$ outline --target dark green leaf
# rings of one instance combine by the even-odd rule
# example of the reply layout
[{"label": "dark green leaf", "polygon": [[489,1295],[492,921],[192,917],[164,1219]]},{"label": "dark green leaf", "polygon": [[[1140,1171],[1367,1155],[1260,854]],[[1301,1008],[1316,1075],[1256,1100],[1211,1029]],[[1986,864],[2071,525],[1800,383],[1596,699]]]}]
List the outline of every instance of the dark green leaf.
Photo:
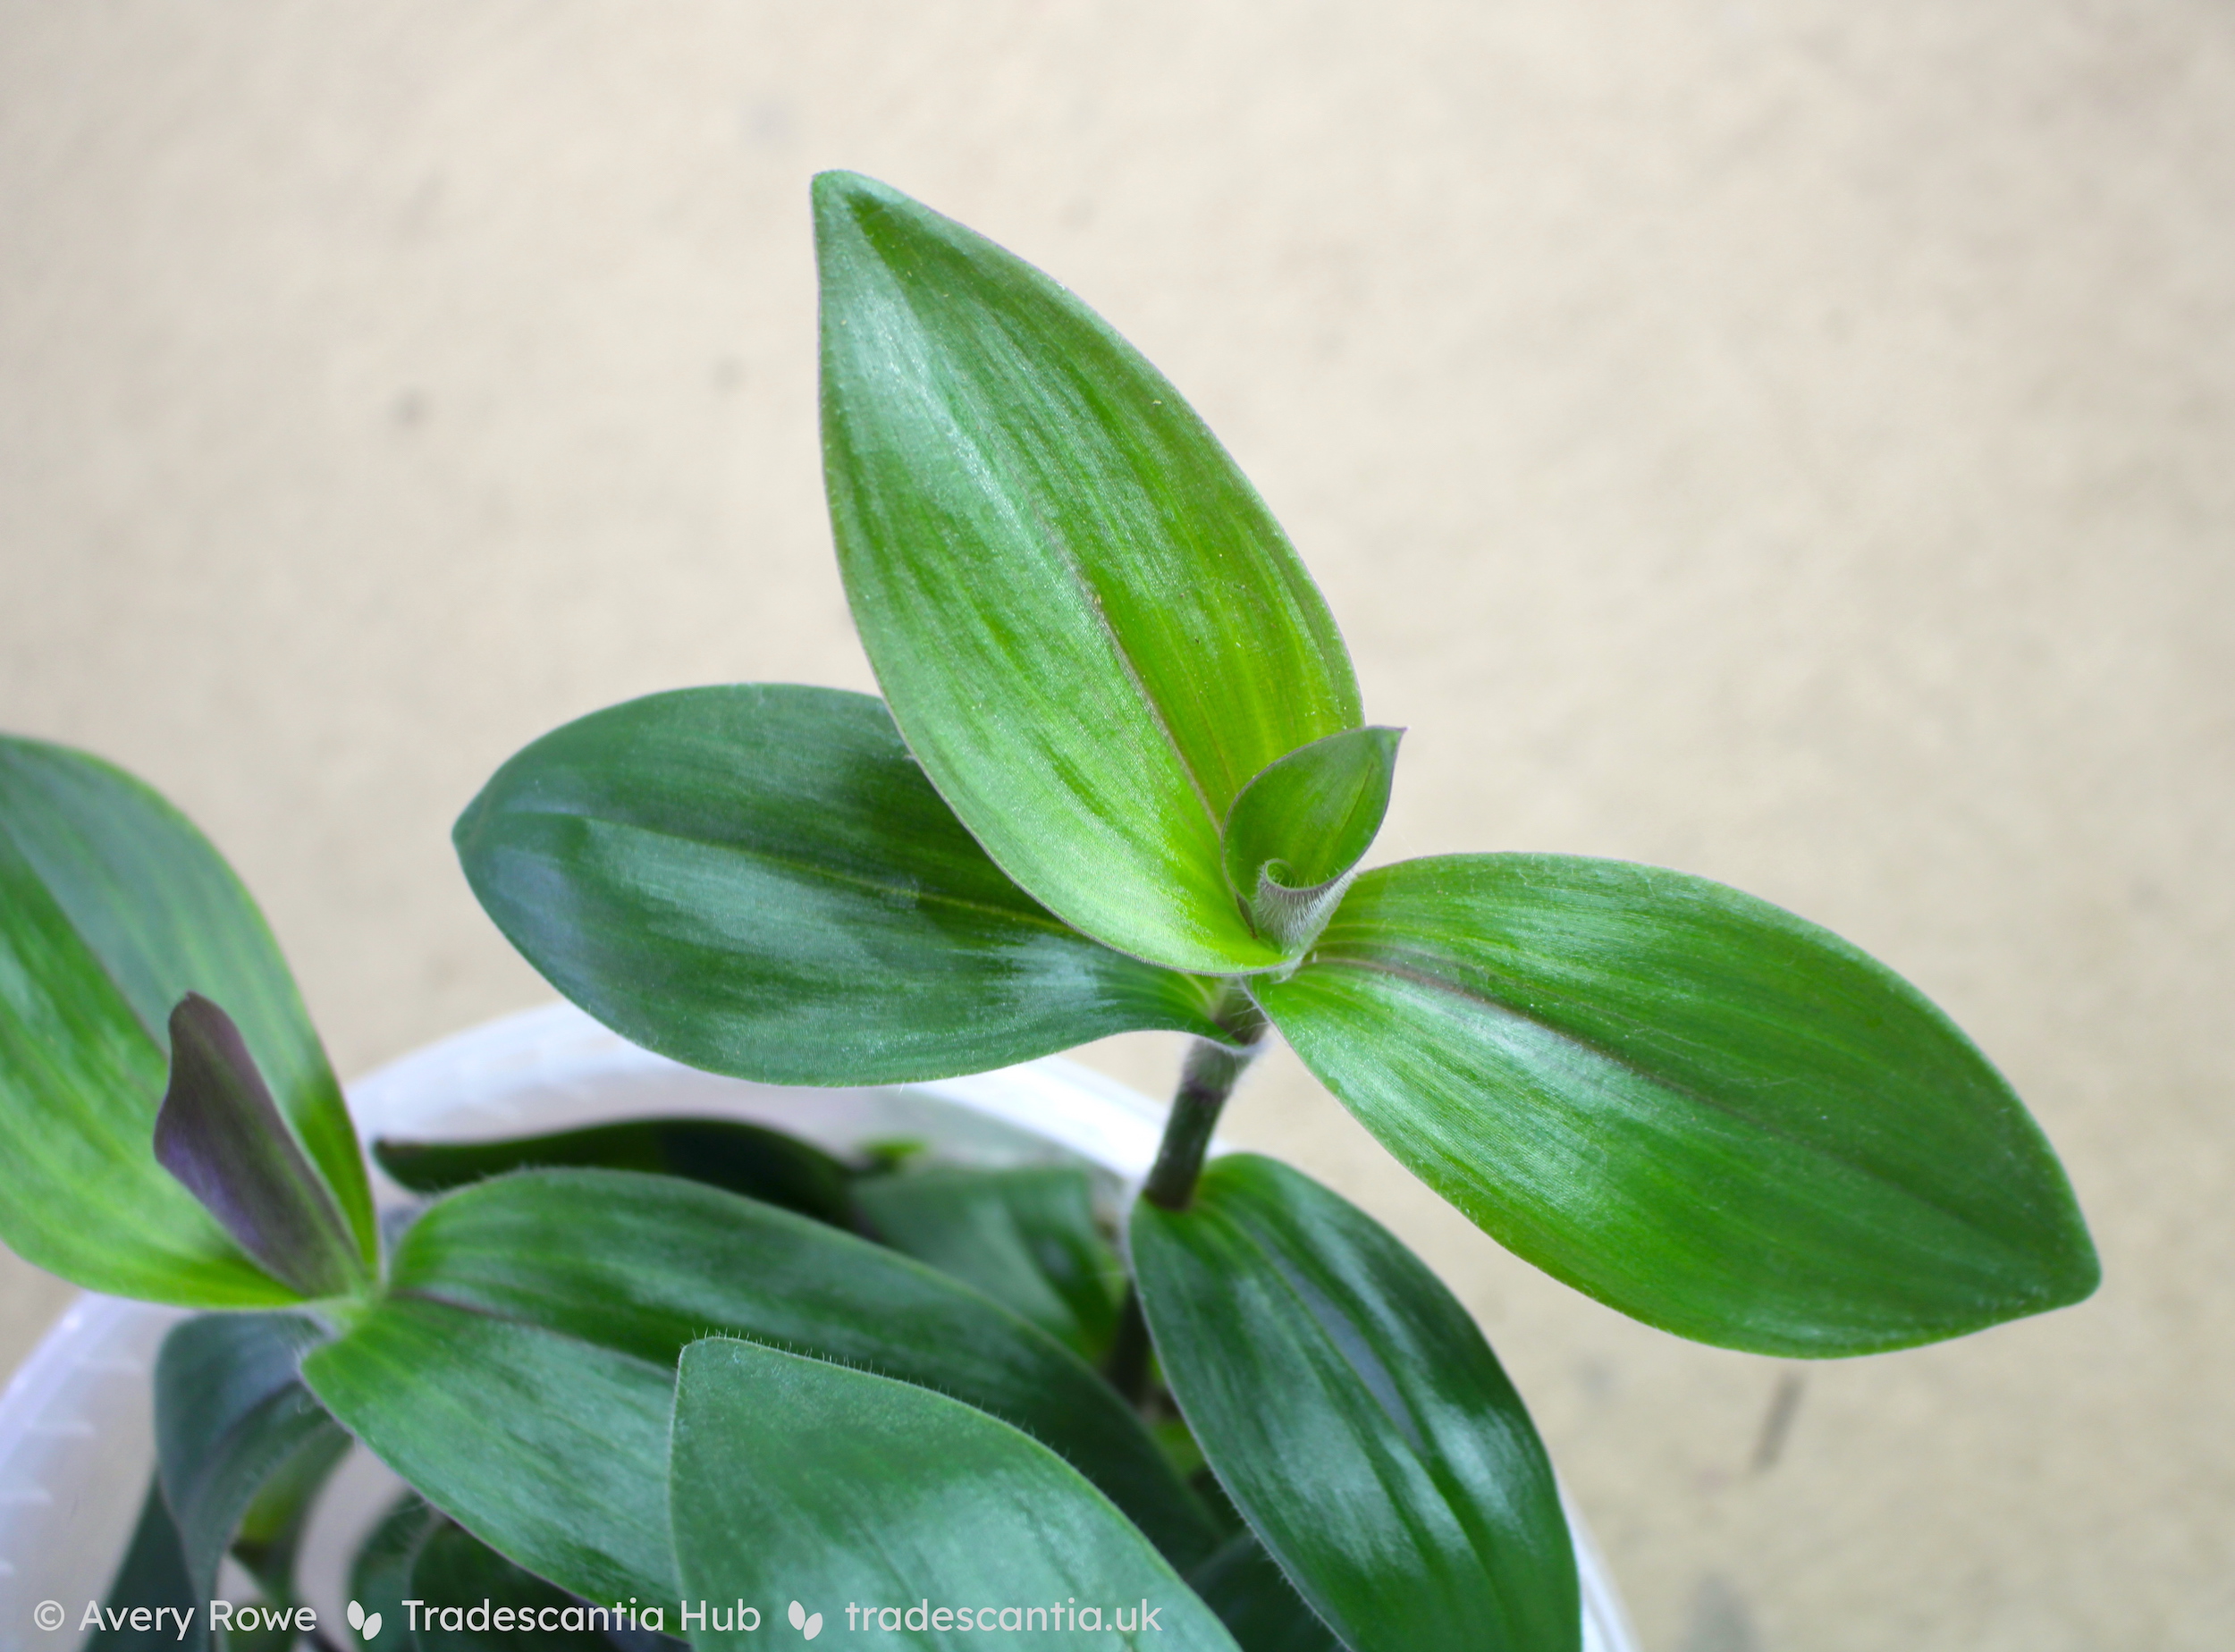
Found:
[{"label": "dark green leaf", "polygon": [[[183,1322],[166,1336],[155,1373],[155,1420],[161,1483],[176,1523],[197,1597],[207,1599],[214,1591],[220,1563],[239,1535],[245,1538],[250,1569],[274,1600],[287,1597],[294,1541],[311,1497],[346,1446],[346,1437],[300,1381],[299,1361],[325,1337],[316,1324],[296,1314],[207,1315]],[[267,1488],[277,1494],[259,1510]]]},{"label": "dark green leaf", "polygon": [[405,1599],[416,1597],[411,1571],[420,1547],[451,1522],[415,1492],[408,1491],[392,1504],[364,1541],[352,1563],[349,1586],[350,1597],[364,1613],[379,1617],[379,1628],[373,1636],[359,1636],[367,1644],[378,1639],[393,1625],[404,1645],[410,1639]]},{"label": "dark green leaf", "polygon": [[297,1296],[248,1260],[224,1231],[156,1160],[148,1145],[165,1083],[168,1016],[189,991],[227,1006],[284,1114],[345,1214],[357,1254],[369,1265],[376,1252],[369,1192],[341,1093],[268,929],[232,872],[195,828],[149,789],[109,765],[63,747],[0,738],[0,1238],[36,1264],[94,1290],[197,1307],[280,1306]]},{"label": "dark green leaf", "polygon": [[[392,1261],[392,1288],[399,1299],[439,1303],[544,1328],[665,1367],[696,1337],[715,1332],[738,1335],[937,1388],[1029,1430],[1095,1481],[1180,1564],[1200,1557],[1213,1541],[1205,1516],[1132,1412],[1087,1366],[1051,1338],[978,1292],[894,1252],[818,1223],[693,1183],[621,1171],[536,1171],[467,1188],[435,1206],[412,1227]],[[496,1537],[398,1462],[398,1470],[510,1556],[572,1588],[578,1585]]]},{"label": "dark green leaf", "polygon": [[374,1156],[391,1177],[417,1193],[435,1194],[521,1168],[601,1167],[682,1176],[842,1226],[852,1225],[851,1168],[822,1150],[784,1132],[738,1121],[693,1118],[634,1120],[549,1134],[484,1142],[421,1142],[384,1139],[374,1143]]},{"label": "dark green leaf", "polygon": [[350,1437],[336,1425],[322,1429],[275,1469],[242,1516],[232,1543],[232,1553],[274,1602],[300,1601],[301,1594],[296,1573],[296,1560],[311,1516],[330,1477],[350,1448]]},{"label": "dark green leaf", "polygon": [[1379,869],[1359,878],[1304,968],[1286,982],[1260,984],[1259,999],[1306,1065],[1416,1174],[1504,1243],[1565,1282],[1636,1318],[1699,1340],[1780,1355],[1845,1355],[1925,1343],[2082,1299],[2098,1281],[2096,1257],[2062,1171],[2036,1124],[1979,1051],[1914,988],[1835,936],[1764,902],[1699,878],[1621,863],[1519,855],[1443,857]]},{"label": "dark green leaf", "polygon": [[[966,1404],[921,1387],[742,1341],[716,1338],[694,1344],[681,1357],[670,1496],[685,1598],[734,1611],[731,1602],[797,1604],[809,1635],[848,1631],[838,1644],[854,1644],[860,1632],[847,1608],[869,1608],[878,1643],[927,1648],[981,1647],[1003,1629],[1000,1608],[1013,1610],[1008,1629],[1065,1630],[1062,1644],[1092,1648],[1173,1648],[1233,1652],[1225,1631],[1130,1523],[1066,1462],[1026,1435]],[[723,1631],[713,1617],[689,1628],[696,1648],[753,1648],[769,1637],[734,1626]],[[953,1626],[956,1609],[991,1612],[983,1628]],[[789,1640],[775,1621],[761,1627]],[[1100,1628],[1078,1627],[1074,1610]]]},{"label": "dark green leaf", "polygon": [[1239,1532],[1188,1577],[1189,1583],[1221,1620],[1243,1652],[1345,1652],[1341,1643],[1311,1609],[1252,1532]]},{"label": "dark green leaf", "polygon": [[420,1298],[393,1295],[373,1309],[352,1330],[305,1360],[303,1375],[331,1413],[422,1494],[502,1554],[578,1593],[601,1600],[674,1597],[665,1498],[665,1461],[672,1390],[671,1369],[538,1327]]},{"label": "dark green leaf", "polygon": [[547,735],[506,763],[459,821],[454,836],[470,884],[497,924],[559,990],[624,1036],[695,1066],[770,1083],[876,1083],[982,1071],[1128,1029],[1158,1028],[1211,1035],[1207,985],[1115,953],[1068,928],[1009,881],[932,788],[875,698],[829,689],[755,684],[662,694],[603,711]]},{"label": "dark green leaf", "polygon": [[[129,1546],[104,1603],[100,1627],[90,1631],[80,1644],[80,1652],[151,1652],[157,1648],[190,1652],[207,1652],[211,1641],[204,1609],[207,1595],[198,1593],[187,1571],[181,1539],[158,1482],[151,1484]],[[135,1627],[133,1612],[146,1614]]]},{"label": "dark green leaf", "polygon": [[1116,1327],[1123,1268],[1094,1217],[1091,1180],[1084,1170],[1065,1166],[991,1170],[949,1168],[864,1179],[856,1185],[856,1197],[876,1237],[907,1254],[975,1287],[1058,1338],[1092,1364],[1105,1354]]},{"label": "dark green leaf", "polygon": [[814,183],[821,295],[824,467],[841,567],[855,620],[903,734],[943,796],[1007,872],[1070,924],[1120,950],[1179,969],[1227,973],[1277,964],[1278,950],[1252,934],[1225,887],[1219,830],[1235,795],[1272,759],[1359,722],[1359,695],[1341,641],[1321,598],[1261,502],[1179,393],[1107,324],[1051,280],[984,239],[870,179],[829,172]]},{"label": "dark green leaf", "polygon": [[154,1154],[264,1269],[308,1299],[342,1294],[365,1285],[370,1273],[327,1189],[286,1125],[232,1019],[220,1006],[191,992],[176,1005],[170,1017],[171,1071],[154,1130]]},{"label": "dark green leaf", "polygon": [[[611,1652],[612,1642],[589,1627],[589,1614],[578,1598],[510,1563],[454,1524],[437,1529],[421,1544],[413,1564],[410,1596],[424,1604],[415,1639],[420,1652],[515,1652],[523,1646],[584,1648],[587,1652]],[[611,1622],[614,1605],[626,1608],[626,1601],[600,1603],[596,1615],[602,1626]],[[458,1609],[459,1627],[445,1628],[444,1606]]]},{"label": "dark green leaf", "polygon": [[1581,1603],[1573,1554],[1548,1457],[1522,1405],[1472,1320],[1427,1267],[1363,1213],[1303,1175],[1258,1155],[1235,1155],[1212,1161],[1183,1213],[1139,1201],[1130,1226],[1135,1277],[1168,1383],[1216,1472],[1269,1552],[1319,1615],[1357,1651],[1459,1646],[1507,1652],[1573,1652],[1581,1643]]},{"label": "dark green leaf", "polygon": [[1316,936],[1340,900],[1344,880],[1371,847],[1387,812],[1401,729],[1371,726],[1328,737],[1278,759],[1252,779],[1235,800],[1224,825],[1224,864],[1231,889],[1246,907],[1256,928],[1291,953],[1299,952]]}]

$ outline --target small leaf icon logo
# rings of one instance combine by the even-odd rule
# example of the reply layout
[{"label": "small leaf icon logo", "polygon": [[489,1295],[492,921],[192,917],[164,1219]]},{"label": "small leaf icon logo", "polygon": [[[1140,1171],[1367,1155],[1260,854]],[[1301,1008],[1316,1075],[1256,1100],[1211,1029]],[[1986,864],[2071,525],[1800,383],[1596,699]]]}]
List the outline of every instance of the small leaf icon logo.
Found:
[{"label": "small leaf icon logo", "polygon": [[805,1639],[812,1640],[819,1635],[822,1627],[823,1619],[820,1613],[807,1614],[800,1603],[795,1599],[789,1603],[789,1622],[795,1629],[801,1631]]},{"label": "small leaf icon logo", "polygon": [[353,1599],[348,1603],[347,1616],[351,1627],[358,1631],[363,1639],[368,1641],[378,1637],[382,1625],[382,1614],[377,1612],[367,1614],[358,1602]]}]

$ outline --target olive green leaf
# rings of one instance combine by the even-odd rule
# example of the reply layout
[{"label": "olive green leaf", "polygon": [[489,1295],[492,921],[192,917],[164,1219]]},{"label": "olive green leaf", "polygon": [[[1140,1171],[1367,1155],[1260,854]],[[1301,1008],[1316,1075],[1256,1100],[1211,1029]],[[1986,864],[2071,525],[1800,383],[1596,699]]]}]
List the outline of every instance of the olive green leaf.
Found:
[{"label": "olive green leaf", "polygon": [[558,990],[625,1037],[696,1067],[768,1082],[834,1085],[921,1079],[986,1070],[1121,1031],[1156,1028],[1213,1036],[1206,984],[1114,952],[1060,923],[992,864],[926,780],[876,699],[831,689],[751,684],[660,694],[599,712],[545,736],[508,761],[460,819],[453,836],[470,885],[498,926]]},{"label": "olive green leaf", "polygon": [[191,824],[145,786],[111,766],[75,751],[27,740],[0,738],[0,1237],[29,1260],[89,1288],[142,1299],[204,1307],[283,1306],[299,1294],[259,1268],[148,1150],[166,1078],[167,1024],[174,1006],[192,992],[225,1006],[277,1103],[344,1217],[355,1254],[368,1268],[377,1253],[369,1192],[341,1092],[265,921],[229,869]]},{"label": "olive green leaf", "polygon": [[874,1237],[934,1268],[963,1280],[1048,1332],[1091,1363],[1101,1361],[1115,1331],[1123,1282],[1122,1265],[1095,1218],[1090,1177],[1075,1166],[988,1170],[947,1167],[864,1179],[856,1184],[855,1198]]},{"label": "olive green leaf", "polygon": [[[1212,1546],[1207,1519],[1135,1416],[1084,1362],[1042,1331],[977,1291],[892,1251],[795,1215],[687,1181],[616,1171],[537,1171],[471,1186],[435,1206],[412,1227],[392,1260],[392,1288],[400,1299],[427,1300],[541,1328],[667,1366],[689,1341],[713,1332],[738,1335],[932,1386],[1024,1428],[1075,1464],[1180,1564],[1192,1564]],[[464,1524],[475,1525],[460,1507],[443,1503]],[[504,1550],[540,1572],[533,1557]]]},{"label": "olive green leaf", "polygon": [[855,1172],[843,1162],[802,1139],[772,1128],[736,1120],[679,1117],[632,1120],[547,1134],[465,1142],[375,1140],[372,1152],[384,1171],[402,1186],[420,1194],[434,1194],[523,1168],[600,1167],[682,1176],[842,1226],[852,1225],[851,1186]]},{"label": "olive green leaf", "polygon": [[1327,737],[1276,760],[1251,780],[1234,801],[1224,825],[1224,864],[1228,883],[1258,931],[1292,953],[1303,950],[1337,907],[1349,873],[1370,847],[1387,812],[1401,729],[1370,726]]},{"label": "olive green leaf", "polygon": [[371,1275],[326,1187],[287,1126],[230,1016],[197,992],[187,994],[170,1016],[171,1064],[168,1085],[155,1122],[155,1158],[185,1186],[264,1269],[308,1299],[342,1294],[367,1284]]},{"label": "olive green leaf", "polygon": [[300,1358],[325,1338],[318,1326],[299,1314],[259,1313],[201,1316],[181,1323],[165,1336],[155,1373],[155,1420],[160,1481],[174,1520],[196,1597],[207,1600],[215,1590],[219,1565],[229,1548],[236,1549],[272,1600],[290,1597],[294,1549],[310,1504],[349,1442],[299,1379]]},{"label": "olive green leaf", "polygon": [[1299,1173],[1261,1156],[1236,1155],[1212,1161],[1183,1212],[1138,1201],[1131,1223],[1133,1260],[1143,1304],[1170,1389],[1219,1479],[1295,1589],[1355,1652],[1467,1646],[1503,1652],[1573,1652],[1581,1643],[1581,1603],[1573,1553],[1548,1457],[1523,1406],[1471,1318],[1427,1267],[1364,1213]]},{"label": "olive green leaf", "polygon": [[[794,1630],[853,1645],[864,1626],[879,1643],[923,1648],[980,1648],[1005,1631],[1060,1634],[1064,1646],[1235,1652],[1225,1630],[1133,1525],[1073,1468],[1027,1434],[932,1390],[752,1343],[715,1337],[691,1344],[680,1360],[669,1496],[685,1597],[727,1609],[689,1630],[697,1648],[755,1648],[769,1636],[736,1622],[735,1601],[783,1603]],[[871,1613],[865,1626],[848,1621],[848,1607]],[[758,1626],[789,1639],[773,1621]]]},{"label": "olive green leaf", "polygon": [[940,793],[1006,872],[1069,924],[1122,951],[1178,969],[1228,974],[1278,965],[1279,949],[1252,933],[1225,887],[1219,829],[1243,785],[1276,758],[1361,721],[1349,659],[1322,599],[1261,500],[1174,387],[1094,314],[1055,282],[975,233],[866,177],[827,172],[814,185],[822,291],[822,451],[839,562],[855,621],[903,734]]},{"label": "olive green leaf", "polygon": [[1565,1282],[1638,1319],[1698,1340],[1778,1355],[1840,1356],[1921,1344],[2079,1300],[2096,1286],[2099,1265],[2061,1166],[2018,1099],[1978,1049],[1916,989],[1841,939],[1769,904],[1697,877],[1623,863],[1509,854],[1404,862],[1359,877],[1302,971],[1257,989],[1260,1002],[1307,1066],[1401,1160],[1500,1242]]}]

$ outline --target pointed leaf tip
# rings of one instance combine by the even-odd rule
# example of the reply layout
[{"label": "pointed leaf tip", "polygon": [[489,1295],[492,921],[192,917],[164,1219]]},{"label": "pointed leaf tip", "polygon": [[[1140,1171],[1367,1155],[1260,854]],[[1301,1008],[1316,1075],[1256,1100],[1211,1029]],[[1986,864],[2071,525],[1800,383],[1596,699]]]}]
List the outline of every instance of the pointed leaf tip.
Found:
[{"label": "pointed leaf tip", "polygon": [[1379,868],[1356,879],[1303,969],[1253,990],[1298,1058],[1413,1172],[1505,1245],[1607,1305],[1683,1336],[1767,1354],[1828,1358],[1916,1345],[2077,1302],[2095,1288],[2099,1265],[2067,1178],[2037,1125],[1980,1051],[1916,988],[1836,936],[1741,891],[1665,869],[1552,855],[1447,856]]},{"label": "pointed leaf tip", "polygon": [[1270,936],[1292,956],[1305,949],[1335,911],[1347,878],[1376,838],[1389,804],[1396,757],[1404,729],[1371,725],[1337,733],[1289,752],[1260,770],[1236,796],[1223,824],[1223,856],[1227,881],[1260,933]]},{"label": "pointed leaf tip", "polygon": [[897,192],[849,174],[825,174],[816,185],[824,467],[835,537],[852,615],[901,732],[934,786],[999,867],[1061,919],[1108,946],[1169,968],[1226,974],[1278,966],[1283,954],[1250,931],[1220,872],[1219,825],[1240,788],[1276,757],[1359,722],[1359,696],[1346,653],[1323,600],[1264,504],[1177,391],[1095,314],[1053,280],[990,240]]},{"label": "pointed leaf tip", "polygon": [[190,991],[173,1007],[169,1023],[172,1048],[170,1080],[154,1126],[154,1154],[264,1270],[308,1298],[342,1294],[364,1283],[362,1261],[333,1196],[286,1125],[235,1024],[221,1007]]}]

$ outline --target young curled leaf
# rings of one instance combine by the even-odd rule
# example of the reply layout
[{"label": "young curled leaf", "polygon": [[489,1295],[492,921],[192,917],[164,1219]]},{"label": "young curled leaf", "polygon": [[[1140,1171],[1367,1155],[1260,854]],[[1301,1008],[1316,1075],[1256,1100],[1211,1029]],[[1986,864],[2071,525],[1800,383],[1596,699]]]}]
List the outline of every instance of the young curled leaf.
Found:
[{"label": "young curled leaf", "polygon": [[1282,955],[1237,912],[1221,873],[1219,825],[1243,785],[1278,756],[1359,722],[1359,692],[1326,603],[1262,502],[1176,389],[1074,295],[1010,252],[887,186],[855,174],[826,172],[814,184],[821,301],[823,461],[841,574],[862,640],[908,746],[969,831],[1011,878],[1070,925],[1123,952],[1177,969],[1220,974],[1278,965]]},{"label": "young curled leaf", "polygon": [[166,1083],[167,1020],[189,992],[224,1004],[272,1098],[339,1209],[358,1264],[369,1270],[376,1253],[373,1212],[362,1159],[334,1077],[271,933],[239,881],[194,826],[148,788],[108,763],[62,746],[0,737],[0,1238],[27,1260],[91,1290],[198,1308],[281,1307],[302,1294],[262,1268],[149,1151],[149,1136]]},{"label": "young curled leaf", "polygon": [[1401,729],[1373,725],[1331,735],[1279,757],[1253,777],[1235,799],[1223,827],[1225,875],[1258,932],[1269,937],[1292,955],[1305,949],[1337,906],[1350,873],[1370,847],[1386,815]]},{"label": "young curled leaf", "polygon": [[191,992],[179,1002],[171,1015],[171,1078],[154,1125],[154,1157],[185,1185],[237,1242],[266,1271],[308,1299],[341,1295],[367,1284],[369,1273],[330,1191],[287,1125],[233,1022],[220,1006]]}]

